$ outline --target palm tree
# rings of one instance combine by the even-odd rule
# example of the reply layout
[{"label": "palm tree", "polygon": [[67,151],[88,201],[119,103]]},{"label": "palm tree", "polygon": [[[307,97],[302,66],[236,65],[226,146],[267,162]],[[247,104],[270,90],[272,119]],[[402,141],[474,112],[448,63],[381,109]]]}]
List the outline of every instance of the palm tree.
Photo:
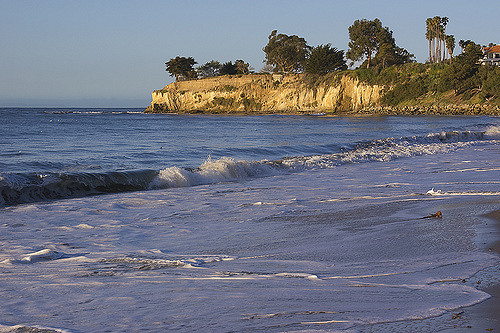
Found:
[{"label": "palm tree", "polygon": [[442,37],[444,33],[443,27],[442,22],[443,24],[441,17],[437,16],[434,17],[434,21],[435,35],[434,34],[435,42],[435,58],[436,56],[435,62],[437,63],[441,62],[442,58],[441,45]]},{"label": "palm tree", "polygon": [[432,20],[431,18],[427,18],[426,23],[426,32],[425,36],[429,43],[429,63],[432,63],[433,58],[432,57],[432,40],[433,38],[432,33],[433,35],[432,28]]},{"label": "palm tree", "polygon": [[431,62],[435,63],[439,62],[439,43],[440,29],[441,19],[439,16],[435,16],[435,17],[431,19],[432,36],[433,50],[433,61]]},{"label": "palm tree", "polygon": [[[443,61],[446,57],[446,47],[445,43],[446,37],[446,27],[449,21],[449,18],[446,17],[442,17],[440,21],[441,30],[440,39],[442,43],[445,47],[443,49]],[[441,46],[440,47],[441,49]]]},{"label": "palm tree", "polygon": [[436,63],[440,62],[446,58],[446,46],[445,41],[446,37],[445,30],[446,32],[446,27],[449,21],[448,17],[444,17],[434,16],[436,17],[426,19],[426,38],[429,42],[429,63]]},{"label": "palm tree", "polygon": [[448,51],[450,58],[450,64],[451,62],[452,56],[455,46],[455,39],[453,35],[447,35],[445,40],[446,44],[446,48]]}]

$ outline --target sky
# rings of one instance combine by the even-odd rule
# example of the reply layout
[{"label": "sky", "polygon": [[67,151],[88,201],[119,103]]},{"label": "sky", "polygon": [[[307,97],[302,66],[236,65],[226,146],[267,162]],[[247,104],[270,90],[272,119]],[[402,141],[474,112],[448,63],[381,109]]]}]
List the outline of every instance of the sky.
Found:
[{"label": "sky", "polygon": [[[500,43],[498,29],[500,1],[478,2],[467,0],[300,0],[166,0],[162,1],[96,0],[0,0],[0,107],[15,106],[40,107],[145,107],[150,104],[152,91],[174,81],[165,70],[165,62],[177,56],[193,57],[200,66],[211,60],[224,62],[242,59],[258,72],[263,66],[264,54],[262,50],[271,31],[303,37],[312,46],[329,43],[340,50],[348,50],[348,27],[357,19],[379,19],[392,30],[397,44],[415,55],[417,62],[425,62],[428,55],[428,43],[425,37],[425,21],[428,17],[445,16],[449,18],[447,33],[455,36],[456,41],[469,39],[481,44]],[[455,54],[461,52],[457,44]]]}]

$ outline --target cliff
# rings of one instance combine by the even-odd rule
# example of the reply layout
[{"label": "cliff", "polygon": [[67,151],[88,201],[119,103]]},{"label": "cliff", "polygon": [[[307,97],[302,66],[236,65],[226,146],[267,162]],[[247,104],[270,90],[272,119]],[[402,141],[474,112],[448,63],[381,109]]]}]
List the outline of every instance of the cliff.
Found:
[{"label": "cliff", "polygon": [[152,102],[145,112],[154,112],[163,113],[167,112],[240,113],[308,113],[331,112],[343,112],[378,106],[384,87],[377,85],[370,85],[348,75],[328,76],[315,80],[303,74],[279,75],[263,74],[255,75],[223,76],[196,80],[177,82],[167,85],[161,90],[157,90],[152,93]]}]

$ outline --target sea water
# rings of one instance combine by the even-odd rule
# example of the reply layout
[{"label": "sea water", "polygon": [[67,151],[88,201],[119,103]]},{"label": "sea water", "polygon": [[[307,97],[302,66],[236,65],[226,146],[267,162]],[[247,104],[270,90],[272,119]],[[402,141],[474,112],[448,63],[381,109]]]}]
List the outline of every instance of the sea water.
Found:
[{"label": "sea water", "polygon": [[[427,325],[442,329],[450,328],[449,322],[436,320],[451,311],[483,301],[490,296],[478,288],[478,275],[483,285],[497,283],[496,274],[484,274],[499,268],[499,256],[487,250],[495,230],[484,214],[500,208],[500,118],[491,117],[352,117],[164,115],[144,114],[138,109],[32,109],[8,108],[0,112],[0,332],[26,326],[73,332],[185,331],[215,332],[366,331],[384,323],[384,330],[400,331],[402,326],[425,331]],[[427,217],[440,210],[443,218]]]}]

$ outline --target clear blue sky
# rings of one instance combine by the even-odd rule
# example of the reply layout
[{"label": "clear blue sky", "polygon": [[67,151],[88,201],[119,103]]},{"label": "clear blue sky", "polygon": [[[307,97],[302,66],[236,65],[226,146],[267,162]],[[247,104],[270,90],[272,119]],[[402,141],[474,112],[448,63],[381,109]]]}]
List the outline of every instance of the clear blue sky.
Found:
[{"label": "clear blue sky", "polygon": [[[436,15],[450,17],[447,33],[455,36],[456,40],[469,39],[481,44],[500,43],[499,24],[500,0],[481,2],[466,0],[351,0],[347,1],[323,0],[210,0],[120,1],[92,0],[0,0],[0,106],[67,106],[144,107],[149,104],[152,90],[161,88],[172,81],[165,69],[164,63],[175,56],[192,56],[200,65],[213,59],[223,62],[244,59],[257,71],[262,68],[264,56],[262,49],[266,44],[269,33],[275,29],[283,33],[300,35],[312,46],[329,43],[340,49],[348,50],[348,27],[357,19],[379,19],[394,32],[397,44],[414,54],[419,62],[425,62],[428,52],[428,45],[425,36],[425,19]],[[461,51],[457,45],[455,53]]]}]

